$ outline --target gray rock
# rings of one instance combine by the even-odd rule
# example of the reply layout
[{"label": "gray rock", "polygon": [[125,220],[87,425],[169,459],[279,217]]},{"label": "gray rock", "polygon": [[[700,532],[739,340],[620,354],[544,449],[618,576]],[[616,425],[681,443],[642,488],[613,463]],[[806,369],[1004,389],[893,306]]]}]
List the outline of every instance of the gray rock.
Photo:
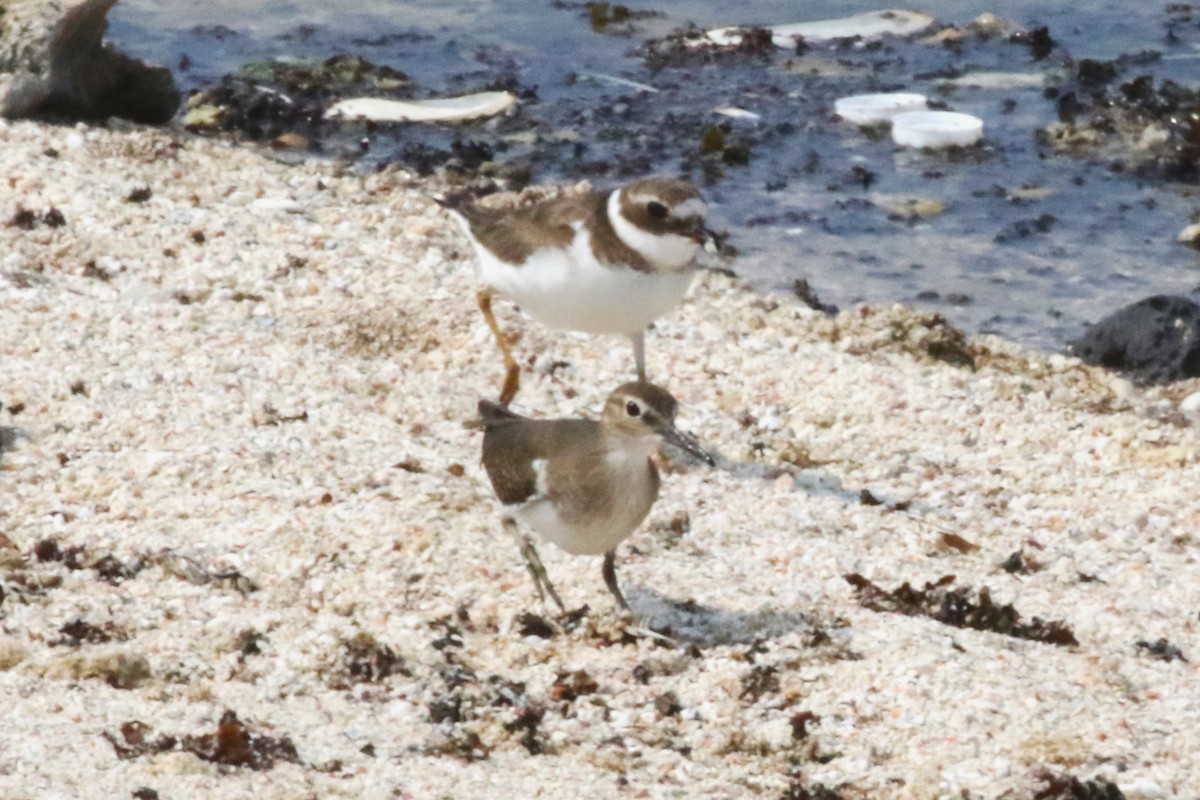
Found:
[{"label": "gray rock", "polygon": [[160,124],[169,120],[180,105],[180,94],[169,70],[126,56],[101,41],[107,28],[106,14],[118,0],[8,0],[0,6],[0,115],[7,118],[50,117],[77,119],[102,119],[115,116],[142,123]]},{"label": "gray rock", "polygon": [[1200,375],[1200,306],[1185,297],[1157,295],[1139,301],[1123,308],[1094,324],[1078,339],[1068,345],[1068,350],[1088,364],[1101,366],[1124,373],[1137,384],[1162,384]]}]

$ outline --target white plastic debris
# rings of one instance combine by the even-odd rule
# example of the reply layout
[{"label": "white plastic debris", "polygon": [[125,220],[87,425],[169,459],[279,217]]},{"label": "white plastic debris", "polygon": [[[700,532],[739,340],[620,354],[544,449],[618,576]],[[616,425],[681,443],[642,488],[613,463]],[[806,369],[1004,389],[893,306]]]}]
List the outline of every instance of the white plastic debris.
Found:
[{"label": "white plastic debris", "polygon": [[963,113],[942,111],[913,111],[896,115],[893,119],[892,138],[899,145],[916,148],[939,148],[953,146],[968,146],[976,143],[982,138],[983,122],[980,118]]},{"label": "white plastic debris", "polygon": [[846,121],[860,125],[865,125],[889,121],[897,114],[927,109],[927,100],[924,95],[913,93],[881,93],[858,95],[838,99],[835,103],[835,112]]},{"label": "white plastic debris", "polygon": [[594,72],[588,72],[580,73],[581,77],[589,78],[597,81],[610,83],[648,93],[658,93],[660,90],[652,86],[625,78],[618,76]]},{"label": "white plastic debris", "polygon": [[1200,223],[1191,223],[1181,230],[1177,237],[1177,241],[1193,245],[1200,244]]},{"label": "white plastic debris", "polygon": [[1046,76],[1041,73],[1029,73],[986,71],[979,71],[965,74],[947,80],[946,83],[953,86],[995,90],[1008,90],[1041,88],[1046,84]]},{"label": "white plastic debris", "polygon": [[339,101],[326,112],[329,118],[362,119],[378,122],[433,121],[460,121],[499,114],[515,104],[516,96],[508,92],[485,92],[457,97],[399,101],[376,98],[353,98]]},{"label": "white plastic debris", "polygon": [[[888,35],[910,35],[924,30],[935,22],[933,17],[925,13],[900,9],[894,9],[864,13],[843,18],[819,20],[807,22],[772,26],[767,26],[772,34],[772,42],[778,47],[789,48],[795,46],[797,36],[807,42],[817,42],[856,37],[867,39]],[[707,41],[720,45],[737,45],[741,40],[745,28],[729,27],[706,31]]]},{"label": "white plastic debris", "polygon": [[713,109],[714,113],[729,117],[735,119],[743,119],[757,121],[761,119],[761,115],[755,112],[732,106],[720,106]]}]

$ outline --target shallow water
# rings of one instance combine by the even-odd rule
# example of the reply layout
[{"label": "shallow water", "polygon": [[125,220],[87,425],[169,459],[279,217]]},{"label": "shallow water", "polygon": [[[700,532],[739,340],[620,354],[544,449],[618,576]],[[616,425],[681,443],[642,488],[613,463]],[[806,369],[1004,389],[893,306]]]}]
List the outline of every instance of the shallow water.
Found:
[{"label": "shallow water", "polygon": [[[693,22],[701,26],[799,21],[876,10],[879,4],[754,2],[732,6],[668,1],[630,7],[654,9],[662,15],[636,21],[629,32],[595,32],[582,6],[538,2],[396,3],[362,0],[339,3],[289,2],[183,4],[125,0],[111,13],[110,37],[129,53],[172,66],[186,90],[205,87],[247,62],[273,56],[323,57],[346,52],[405,71],[418,82],[418,94],[469,91],[500,80],[537,90],[523,105],[519,121],[376,131],[366,165],[400,159],[415,145],[444,148],[456,138],[484,141],[499,159],[528,165],[538,181],[586,176],[603,183],[647,171],[688,172],[705,184],[715,227],[728,229],[741,254],[734,269],[760,285],[786,289],[803,277],[826,304],[901,302],[936,309],[967,330],[996,332],[1042,349],[1059,349],[1089,322],[1150,293],[1191,293],[1200,283],[1197,252],[1174,241],[1196,208],[1196,189],[1113,171],[1110,159],[1082,160],[1059,155],[1034,141],[1034,131],[1055,119],[1055,106],[1039,88],[945,90],[938,74],[967,70],[1046,73],[1066,57],[1103,59],[1155,49],[1165,57],[1137,70],[1191,85],[1200,80],[1200,32],[1195,24],[1175,25],[1171,42],[1165,36],[1169,19],[1162,6],[1109,1],[1072,9],[1069,4],[1009,3],[1001,9],[947,0],[920,5],[941,22],[965,24],[989,9],[1022,27],[1047,26],[1058,47],[1045,62],[1035,62],[1028,48],[1001,40],[968,43],[958,51],[901,40],[851,50],[815,47],[790,60],[785,52],[654,70],[635,51],[643,42]],[[917,91],[985,119],[985,144],[958,157],[908,151],[832,118],[833,101],[842,95],[883,90]],[[731,140],[748,144],[750,159],[746,166],[697,157],[697,130],[726,121]],[[913,195],[942,201],[946,211],[930,218],[892,217],[871,200],[883,195]],[[585,138],[539,149],[517,135],[520,122],[544,134],[573,130]],[[724,120],[710,110],[732,104],[761,114],[758,123]],[[627,78],[661,90],[647,94],[593,75]],[[1046,189],[1042,199],[1012,199],[1011,190],[1031,186]],[[347,129],[346,142],[357,142],[364,132]]]}]

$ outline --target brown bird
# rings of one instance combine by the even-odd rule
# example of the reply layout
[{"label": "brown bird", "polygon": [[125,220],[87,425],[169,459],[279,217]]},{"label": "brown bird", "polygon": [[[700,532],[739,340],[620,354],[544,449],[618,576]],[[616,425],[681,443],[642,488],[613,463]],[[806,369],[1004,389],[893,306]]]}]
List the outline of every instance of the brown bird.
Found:
[{"label": "brown bird", "polygon": [[478,304],[501,349],[507,372],[499,402],[506,407],[519,389],[519,368],[490,308],[496,293],[517,302],[525,313],[552,327],[602,334],[624,334],[632,339],[638,380],[645,380],[644,330],[653,320],[671,310],[682,300],[697,269],[694,259],[702,246],[712,242],[712,235],[704,226],[706,207],[695,186],[681,180],[657,177],[638,180],[620,188],[555,199],[515,209],[492,209],[466,204],[460,197],[438,200],[452,213],[474,246],[486,288],[478,293]]},{"label": "brown bird", "polygon": [[528,535],[519,533],[518,522],[572,554],[604,555],[602,574],[606,584],[623,610],[629,608],[618,586],[615,570],[615,548],[642,523],[658,495],[660,477],[651,457],[661,442],[669,442],[712,466],[713,461],[692,435],[679,431],[674,424],[677,402],[666,390],[646,382],[630,382],[610,393],[600,420],[569,419],[537,420],[526,418],[484,399],[478,403],[484,429],[482,462],[503,508],[502,522],[506,531],[518,536],[522,552],[540,598],[544,601],[543,587],[560,608],[565,610]]}]

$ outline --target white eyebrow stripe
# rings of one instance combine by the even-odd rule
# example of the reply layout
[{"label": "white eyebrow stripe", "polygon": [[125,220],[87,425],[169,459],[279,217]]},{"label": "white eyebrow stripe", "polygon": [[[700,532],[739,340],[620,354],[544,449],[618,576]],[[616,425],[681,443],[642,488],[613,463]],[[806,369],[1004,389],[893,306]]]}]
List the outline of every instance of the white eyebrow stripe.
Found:
[{"label": "white eyebrow stripe", "polygon": [[678,218],[684,218],[694,216],[698,216],[703,217],[706,213],[707,207],[703,200],[697,197],[693,197],[674,207],[672,215]]}]

